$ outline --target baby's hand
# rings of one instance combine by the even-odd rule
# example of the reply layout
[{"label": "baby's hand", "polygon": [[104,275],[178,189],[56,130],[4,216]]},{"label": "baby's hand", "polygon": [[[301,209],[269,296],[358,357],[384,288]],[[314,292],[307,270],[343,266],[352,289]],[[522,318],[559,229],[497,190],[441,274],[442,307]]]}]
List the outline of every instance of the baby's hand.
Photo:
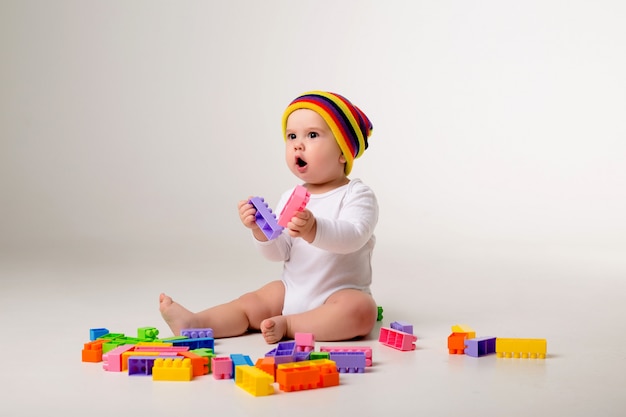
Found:
[{"label": "baby's hand", "polygon": [[316,231],[316,220],[312,212],[307,209],[297,212],[287,225],[288,233],[293,237],[299,237],[310,243],[315,239]]},{"label": "baby's hand", "polygon": [[238,208],[240,219],[244,226],[252,230],[256,229],[260,229],[256,223],[256,209],[249,201],[251,197],[246,200],[241,200],[238,204]]}]

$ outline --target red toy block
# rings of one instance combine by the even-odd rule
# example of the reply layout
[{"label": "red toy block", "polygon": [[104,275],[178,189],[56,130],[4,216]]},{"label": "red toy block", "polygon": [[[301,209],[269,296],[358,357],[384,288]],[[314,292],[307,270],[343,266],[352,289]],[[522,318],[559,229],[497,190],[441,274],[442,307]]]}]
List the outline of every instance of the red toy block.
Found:
[{"label": "red toy block", "polygon": [[283,227],[287,227],[287,225],[297,212],[304,210],[310,198],[310,194],[304,186],[297,185],[294,189],[291,195],[286,204],[279,215],[278,224]]},{"label": "red toy block", "polygon": [[391,328],[381,327],[379,337],[379,342],[387,346],[403,351],[416,350],[415,342],[417,341],[417,337],[414,335],[399,331]]}]

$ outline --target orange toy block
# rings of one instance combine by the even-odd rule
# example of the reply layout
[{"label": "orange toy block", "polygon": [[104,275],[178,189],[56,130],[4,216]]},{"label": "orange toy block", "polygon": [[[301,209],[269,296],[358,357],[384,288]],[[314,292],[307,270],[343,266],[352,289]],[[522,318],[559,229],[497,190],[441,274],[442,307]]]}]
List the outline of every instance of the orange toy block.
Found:
[{"label": "orange toy block", "polygon": [[82,351],[82,362],[90,362],[95,363],[102,362],[103,352],[103,344],[110,341],[106,339],[99,339],[84,344],[84,347]]},{"label": "orange toy block", "polygon": [[187,358],[191,360],[192,371],[193,377],[205,375],[209,373],[209,357],[203,357],[192,352],[185,351],[183,352],[179,352],[178,355]]},{"label": "orange toy block", "polygon": [[276,374],[276,366],[274,357],[264,357],[259,359],[258,359],[254,366],[258,368],[270,375],[275,382]]},{"label": "orange toy block", "polygon": [[448,349],[450,354],[464,354],[465,346],[465,340],[469,338],[467,333],[452,333],[448,338]]},{"label": "orange toy block", "polygon": [[321,388],[339,385],[339,375],[335,362],[327,359],[314,360],[281,364],[277,366],[276,375],[276,380],[281,390],[287,392],[310,389]]}]

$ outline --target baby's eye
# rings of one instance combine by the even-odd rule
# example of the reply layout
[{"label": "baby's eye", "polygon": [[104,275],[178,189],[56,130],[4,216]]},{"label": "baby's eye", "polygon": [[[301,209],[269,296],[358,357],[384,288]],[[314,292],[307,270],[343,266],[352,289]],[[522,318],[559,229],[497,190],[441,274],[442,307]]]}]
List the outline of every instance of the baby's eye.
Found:
[{"label": "baby's eye", "polygon": [[314,139],[314,138],[318,137],[318,134],[315,132],[310,132],[309,135],[310,138]]},{"label": "baby's eye", "polygon": [[296,136],[294,133],[291,133],[287,134],[287,139],[292,140],[293,140],[297,137]]}]

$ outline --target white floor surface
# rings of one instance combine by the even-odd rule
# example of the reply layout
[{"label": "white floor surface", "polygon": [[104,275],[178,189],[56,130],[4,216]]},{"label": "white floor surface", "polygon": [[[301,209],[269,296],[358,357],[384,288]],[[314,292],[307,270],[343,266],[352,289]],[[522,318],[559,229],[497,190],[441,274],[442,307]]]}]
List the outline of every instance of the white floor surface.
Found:
[{"label": "white floor surface", "polygon": [[[81,348],[88,340],[90,328],[105,327],[112,331],[134,336],[138,327],[155,326],[163,336],[172,335],[158,313],[157,296],[163,290],[194,311],[230,299],[278,274],[280,267],[252,257],[242,262],[231,249],[203,260],[196,252],[164,251],[161,255],[98,251],[98,256],[85,249],[42,253],[6,253],[0,262],[1,386],[0,416],[60,415],[67,413],[94,416],[244,416],[255,415],[280,416],[385,416],[395,414],[439,416],[626,416],[626,341],[624,305],[626,298],[626,271],[618,256],[594,256],[583,250],[578,254],[552,250],[520,250],[514,255],[475,247],[464,256],[383,249],[376,254],[374,291],[378,304],[384,308],[384,317],[368,339],[341,343],[372,346],[374,365],[363,374],[342,374],[338,387],[254,397],[236,386],[232,380],[215,380],[210,374],[187,382],[155,382],[148,378],[105,372],[100,364],[81,362]],[[469,324],[479,336],[547,338],[549,356],[546,360],[481,358],[447,354],[447,338],[454,324]],[[377,342],[378,328],[395,320],[413,323],[418,338],[416,351],[400,352]],[[255,360],[271,349],[258,333],[216,341],[216,354],[242,353]]]}]

